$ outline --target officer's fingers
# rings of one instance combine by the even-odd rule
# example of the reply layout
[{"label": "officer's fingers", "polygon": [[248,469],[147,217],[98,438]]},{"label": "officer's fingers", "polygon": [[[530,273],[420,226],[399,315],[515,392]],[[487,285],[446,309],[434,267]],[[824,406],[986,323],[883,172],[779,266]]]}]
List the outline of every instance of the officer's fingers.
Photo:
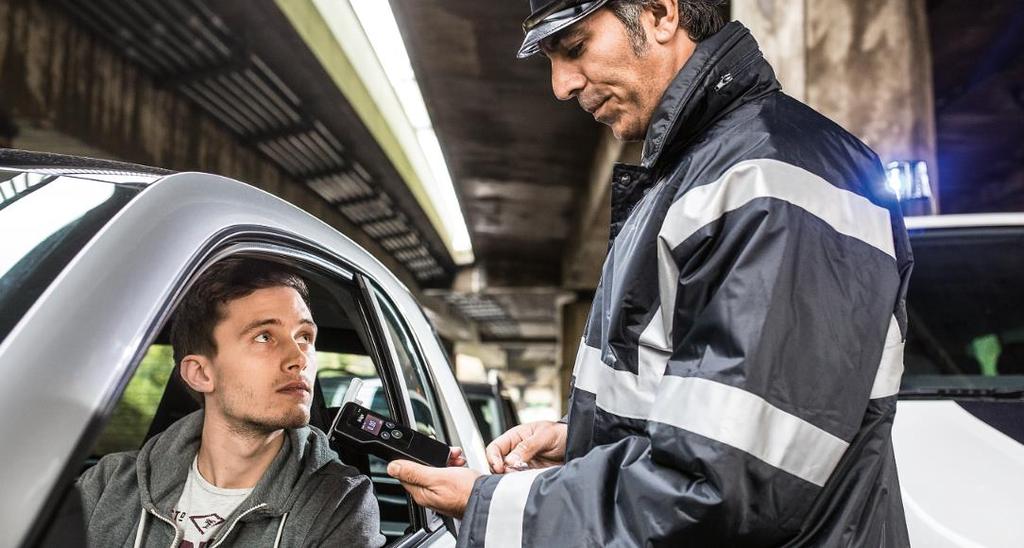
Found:
[{"label": "officer's fingers", "polygon": [[487,460],[490,468],[493,473],[500,474],[504,473],[503,458],[498,448],[493,444],[489,444],[485,451]]},{"label": "officer's fingers", "polygon": [[491,442],[486,449],[486,454],[488,462],[493,472],[500,474],[505,472],[504,467],[504,459],[514,447],[522,441],[522,426],[518,426],[506,432]]},{"label": "officer's fingers", "polygon": [[430,468],[407,460],[396,460],[389,463],[386,473],[405,484],[423,487],[427,487],[430,482]]},{"label": "officer's fingers", "polygon": [[454,466],[458,467],[463,466],[467,463],[464,455],[464,451],[459,447],[452,447],[450,453],[448,462],[448,466]]},{"label": "officer's fingers", "polygon": [[539,446],[537,436],[532,436],[523,440],[512,449],[504,459],[506,466],[510,466],[518,469],[525,468],[525,464],[532,460],[538,452],[543,448]]},{"label": "officer's fingers", "polygon": [[390,463],[387,470],[389,475],[399,480],[403,486],[417,504],[436,509],[440,506],[434,484],[434,469],[406,460],[397,460]]}]

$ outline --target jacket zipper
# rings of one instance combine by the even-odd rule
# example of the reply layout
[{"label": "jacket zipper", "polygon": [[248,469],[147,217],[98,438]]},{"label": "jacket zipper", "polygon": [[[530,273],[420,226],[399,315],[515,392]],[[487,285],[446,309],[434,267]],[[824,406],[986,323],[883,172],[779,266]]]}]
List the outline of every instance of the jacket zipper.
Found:
[{"label": "jacket zipper", "polygon": [[756,54],[752,54],[737,67],[728,71],[719,81],[714,88],[715,93],[719,92],[731,83],[735,79],[735,75],[740,74],[763,56]]},{"label": "jacket zipper", "polygon": [[209,548],[215,548],[221,545],[230,534],[234,527],[239,521],[241,519],[248,514],[258,509],[265,507],[267,503],[262,503],[243,512],[233,520],[227,530],[223,532],[223,535]]},{"label": "jacket zipper", "polygon": [[178,544],[179,544],[178,537],[181,532],[175,523],[171,520],[163,516],[156,511],[147,508],[146,511],[151,514],[160,519],[171,526],[175,532],[170,548],[177,548]]}]

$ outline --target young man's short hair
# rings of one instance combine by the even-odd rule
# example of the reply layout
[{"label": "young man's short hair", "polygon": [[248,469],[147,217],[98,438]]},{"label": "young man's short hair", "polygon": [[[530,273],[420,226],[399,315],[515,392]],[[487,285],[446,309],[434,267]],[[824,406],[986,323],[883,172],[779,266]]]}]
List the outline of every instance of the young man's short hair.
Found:
[{"label": "young man's short hair", "polygon": [[[212,358],[216,356],[217,348],[213,333],[215,328],[224,318],[224,307],[231,301],[245,297],[258,290],[276,287],[289,287],[296,290],[309,307],[309,293],[305,281],[291,269],[278,263],[250,258],[227,258],[213,265],[201,274],[179,305],[173,317],[170,336],[175,364],[174,374],[178,376],[182,359],[188,355],[195,354]],[[203,398],[189,388],[189,392],[202,404]]]}]

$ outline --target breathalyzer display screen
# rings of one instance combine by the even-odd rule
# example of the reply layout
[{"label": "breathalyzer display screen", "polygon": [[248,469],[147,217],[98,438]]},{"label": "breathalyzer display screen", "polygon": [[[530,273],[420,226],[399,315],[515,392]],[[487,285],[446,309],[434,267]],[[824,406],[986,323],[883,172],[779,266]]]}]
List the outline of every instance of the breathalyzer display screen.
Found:
[{"label": "breathalyzer display screen", "polygon": [[366,431],[376,436],[380,433],[383,423],[383,419],[380,418],[373,415],[367,414],[361,426],[362,430]]}]

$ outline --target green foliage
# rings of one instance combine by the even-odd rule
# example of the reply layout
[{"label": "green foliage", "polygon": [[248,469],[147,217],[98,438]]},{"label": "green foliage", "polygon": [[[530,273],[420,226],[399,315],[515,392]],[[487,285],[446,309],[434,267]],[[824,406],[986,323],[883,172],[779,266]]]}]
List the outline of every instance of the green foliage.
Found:
[{"label": "green foliage", "polygon": [[152,345],[146,354],[128,385],[121,399],[115,408],[110,420],[91,453],[98,456],[114,452],[132,450],[140,448],[157,408],[174,365],[171,346],[167,345]]},{"label": "green foliage", "polygon": [[318,376],[322,378],[343,376],[364,378],[377,376],[376,369],[370,357],[365,355],[333,353],[329,352],[317,352]]}]

